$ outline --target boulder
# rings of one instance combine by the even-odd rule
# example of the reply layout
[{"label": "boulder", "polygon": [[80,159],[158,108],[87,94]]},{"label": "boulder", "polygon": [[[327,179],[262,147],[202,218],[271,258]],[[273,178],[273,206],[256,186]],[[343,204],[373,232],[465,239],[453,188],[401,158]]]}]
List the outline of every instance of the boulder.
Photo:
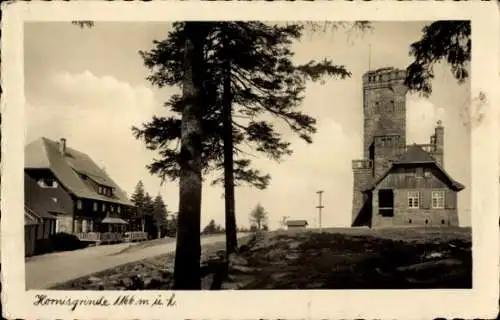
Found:
[{"label": "boulder", "polygon": [[300,248],[298,247],[302,244],[301,243],[300,241],[293,241],[289,243],[288,244],[288,248],[294,250],[298,248]]},{"label": "boulder", "polygon": [[431,260],[429,259],[434,259],[441,258],[445,255],[441,252],[433,252],[426,254],[424,257],[424,259]]},{"label": "boulder", "polygon": [[210,290],[211,287],[214,279],[214,274],[209,274],[207,275],[201,279],[201,290]]},{"label": "boulder", "polygon": [[247,266],[248,265],[248,261],[240,255],[232,254],[229,257],[229,261],[228,261],[230,266],[235,265]]},{"label": "boulder", "polygon": [[94,283],[103,281],[100,279],[102,278],[94,277],[96,276],[91,276],[87,279],[89,283]]},{"label": "boulder", "polygon": [[294,252],[290,252],[286,254],[285,257],[288,260],[297,260],[299,258],[299,254]]},{"label": "boulder", "polygon": [[450,267],[455,267],[463,264],[460,260],[454,259],[443,259],[441,260],[431,261],[413,264],[412,265],[399,267],[396,270],[400,272],[420,272],[435,268],[445,267],[449,268]]},{"label": "boulder", "polygon": [[229,272],[235,273],[233,272],[246,273],[251,273],[256,271],[256,269],[251,267],[240,265],[230,265],[229,270]]}]

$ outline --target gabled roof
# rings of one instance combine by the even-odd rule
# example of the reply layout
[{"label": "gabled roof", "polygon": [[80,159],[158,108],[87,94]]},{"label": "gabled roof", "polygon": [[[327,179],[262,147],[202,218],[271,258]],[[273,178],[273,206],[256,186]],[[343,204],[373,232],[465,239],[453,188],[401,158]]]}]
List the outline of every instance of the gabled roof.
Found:
[{"label": "gabled roof", "polygon": [[[68,147],[64,155],[60,152],[59,143],[43,137],[28,144],[25,149],[25,170],[34,169],[49,169],[64,187],[71,193],[78,197],[96,200],[118,203],[126,205],[132,205],[125,193],[107,174],[104,170],[99,167],[87,154]],[[113,196],[110,197],[99,194],[91,185],[82,178],[82,174],[100,184],[109,187],[113,189]]]},{"label": "gabled roof", "polygon": [[24,209],[24,222],[25,226],[28,225],[35,225],[39,224],[40,220],[40,217],[32,211],[32,210],[25,206]]},{"label": "gabled roof", "polygon": [[30,208],[37,208],[36,214],[41,217],[43,217],[46,215],[47,218],[51,218],[53,216],[49,213],[62,214],[67,213],[61,206],[50,197],[48,197],[44,194],[39,192],[37,182],[25,172],[24,177],[24,193],[25,207]]},{"label": "gabled roof", "polygon": [[44,219],[56,219],[56,217],[47,213],[43,214],[34,211],[27,206],[25,204],[24,209],[25,225],[35,225],[39,223]]},{"label": "gabled roof", "polygon": [[448,181],[447,181],[450,188],[456,191],[464,190],[465,186],[456,181],[445,171],[443,167],[439,165],[433,157],[419,146],[417,144],[413,144],[407,148],[406,152],[393,161],[390,167],[382,174],[370,185],[364,190],[364,192],[373,190],[394,168],[401,165],[413,164],[417,164],[427,166],[433,166],[439,170],[444,176]]},{"label": "gabled roof", "polygon": [[287,226],[304,226],[308,225],[308,224],[307,220],[289,220],[286,222]]}]

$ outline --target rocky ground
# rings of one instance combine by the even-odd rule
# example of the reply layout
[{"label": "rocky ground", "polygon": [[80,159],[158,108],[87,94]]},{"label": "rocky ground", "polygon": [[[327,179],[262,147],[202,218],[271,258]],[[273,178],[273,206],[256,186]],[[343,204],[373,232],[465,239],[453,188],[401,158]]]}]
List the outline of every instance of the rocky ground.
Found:
[{"label": "rocky ground", "polygon": [[[357,289],[448,288],[471,288],[472,282],[471,229],[446,231],[416,230],[369,231],[340,233],[342,232],[262,233],[240,240],[241,245],[239,255],[232,255],[227,262],[222,257],[225,244],[223,242],[205,246],[202,251],[203,289]],[[122,266],[67,283],[53,289],[76,290],[150,290],[170,289],[172,284],[174,254],[165,255]]]},{"label": "rocky ground", "polygon": [[244,248],[238,258],[231,263],[229,280],[223,286],[227,288],[250,289],[395,289],[418,288],[472,288],[472,263],[470,234],[461,234],[443,241],[436,235],[427,237],[423,236],[408,235],[406,241],[367,235],[351,235],[331,233],[307,233],[262,235]]}]

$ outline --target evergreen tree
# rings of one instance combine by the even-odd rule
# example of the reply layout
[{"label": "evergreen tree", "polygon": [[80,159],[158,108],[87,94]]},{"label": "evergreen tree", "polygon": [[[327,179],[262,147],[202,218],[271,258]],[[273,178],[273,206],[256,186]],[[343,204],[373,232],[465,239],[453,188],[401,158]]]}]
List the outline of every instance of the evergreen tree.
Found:
[{"label": "evergreen tree", "polygon": [[201,271],[200,266],[201,250],[200,235],[201,211],[202,179],[203,158],[202,154],[203,138],[203,103],[204,99],[203,84],[205,75],[204,64],[204,44],[206,39],[207,23],[197,22],[186,22],[183,27],[181,44],[183,49],[181,62],[182,86],[182,100],[180,128],[180,152],[176,153],[176,160],[175,164],[179,166],[178,174],[179,180],[179,209],[174,274],[174,290],[201,290]]},{"label": "evergreen tree", "polygon": [[204,234],[214,234],[220,231],[220,226],[216,225],[215,221],[212,219],[204,228],[202,232]]},{"label": "evergreen tree", "polygon": [[166,228],[167,218],[167,208],[160,194],[159,194],[155,197],[154,202],[153,215],[155,224],[157,231],[157,238],[161,238],[161,231]]},{"label": "evergreen tree", "polygon": [[436,21],[424,27],[422,31],[422,38],[415,42],[410,47],[410,53],[414,58],[414,60],[407,69],[407,76],[406,83],[411,91],[419,92],[425,96],[429,96],[432,92],[432,87],[431,82],[434,77],[433,66],[443,60],[447,62],[454,76],[459,83],[463,83],[468,77],[468,67],[471,57],[471,28],[470,21]]},{"label": "evergreen tree", "polygon": [[[262,189],[269,183],[270,176],[250,168],[251,164],[242,146],[253,145],[256,150],[277,161],[292,151],[271,123],[262,119],[268,115],[281,119],[296,133],[309,144],[312,140],[311,136],[315,131],[315,119],[299,111],[307,80],[318,80],[324,75],[345,77],[350,75],[344,67],[335,65],[330,61],[314,62],[297,66],[292,63],[293,54],[290,49],[293,41],[301,38],[303,27],[299,25],[271,25],[254,21],[250,22],[212,22],[207,28],[208,40],[204,48],[206,73],[210,75],[204,81],[204,115],[203,119],[204,137],[202,144],[202,160],[205,173],[223,169],[224,175],[212,183],[223,183],[225,187],[226,211],[227,253],[233,252],[237,246],[234,204],[234,182],[245,182]],[[150,171],[163,178],[177,179],[179,167],[177,163],[178,151],[175,145],[180,136],[180,121],[175,116],[162,118],[156,117],[141,128],[133,128],[136,137],[144,140],[149,149],[159,150],[162,158],[153,162],[149,167]],[[182,24],[176,24],[168,39],[154,42],[155,48],[148,52],[141,52],[146,65],[154,72],[148,78],[152,83],[160,86],[177,84],[181,81],[182,49],[179,43],[183,38]],[[174,96],[165,104],[175,113],[180,113],[184,103],[182,97]],[[235,121],[242,118],[246,120]]]},{"label": "evergreen tree", "polygon": [[139,222],[141,230],[144,232],[144,219],[143,221],[145,211],[146,203],[146,196],[143,183],[142,181],[139,181],[136,186],[134,192],[131,197],[131,201],[134,205],[133,213],[130,218],[131,221],[134,226]]},{"label": "evergreen tree", "polygon": [[251,211],[250,216],[250,221],[251,225],[256,227],[257,230],[261,230],[265,225],[267,229],[268,214],[260,203],[256,205],[256,207]]},{"label": "evergreen tree", "polygon": [[177,230],[177,213],[173,212],[175,213],[170,213],[168,217],[167,218],[167,225],[166,230],[167,234],[169,237],[173,237],[176,236]]},{"label": "evergreen tree", "polygon": [[149,193],[145,193],[144,205],[141,220],[144,232],[147,232],[150,237],[156,237],[155,227],[154,216],[154,203],[153,199]]}]

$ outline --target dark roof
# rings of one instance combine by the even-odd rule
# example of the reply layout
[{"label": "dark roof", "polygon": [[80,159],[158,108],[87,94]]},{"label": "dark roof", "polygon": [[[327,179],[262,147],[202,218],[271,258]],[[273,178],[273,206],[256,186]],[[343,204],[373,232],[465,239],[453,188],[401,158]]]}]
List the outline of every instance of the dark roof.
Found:
[{"label": "dark roof", "polygon": [[286,222],[287,226],[304,226],[308,225],[308,224],[307,220],[289,220]]},{"label": "dark roof", "polygon": [[29,208],[25,206],[24,209],[24,224],[27,225],[35,225],[39,224],[40,220],[40,217],[30,209]]},{"label": "dark roof", "polygon": [[418,145],[414,144],[409,146],[408,145],[406,152],[393,161],[393,163],[403,164],[418,163],[418,164],[425,163],[435,163],[435,159],[427,152]]},{"label": "dark roof", "polygon": [[[77,197],[117,203],[131,206],[132,204],[122,189],[108,176],[106,172],[102,169],[86,154],[71,148],[67,147],[64,156],[59,150],[59,143],[43,137],[28,144],[25,149],[25,169],[49,169],[66,189]],[[110,197],[99,194],[91,185],[82,178],[82,174],[100,184],[113,189],[113,196]]]},{"label": "dark roof", "polygon": [[37,224],[43,219],[56,219],[56,217],[50,214],[46,213],[35,212],[27,206],[25,204],[24,209],[25,225],[32,225]]},{"label": "dark roof", "polygon": [[363,191],[370,191],[374,189],[394,168],[401,165],[416,164],[429,166],[433,166],[439,170],[445,177],[448,181],[448,184],[453,190],[458,191],[463,190],[465,186],[456,181],[445,171],[443,167],[439,165],[433,157],[419,146],[417,144],[413,144],[407,148],[406,152],[404,153],[392,162],[390,167],[382,174],[370,185]]},{"label": "dark roof", "polygon": [[38,191],[37,182],[25,172],[24,177],[24,185],[25,191],[24,193],[25,207],[30,208],[36,208],[36,214],[41,218],[52,218],[55,217],[49,213],[66,213],[66,211],[56,202],[51,198]]}]

